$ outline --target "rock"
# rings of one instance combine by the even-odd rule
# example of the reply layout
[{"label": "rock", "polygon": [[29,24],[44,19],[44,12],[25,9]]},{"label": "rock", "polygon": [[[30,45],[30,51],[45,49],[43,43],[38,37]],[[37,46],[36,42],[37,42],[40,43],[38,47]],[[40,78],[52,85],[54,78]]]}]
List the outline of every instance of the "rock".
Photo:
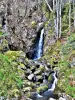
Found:
[{"label": "rock", "polygon": [[67,100],[65,98],[61,97],[60,96],[59,100]]},{"label": "rock", "polygon": [[[7,30],[9,34],[10,32],[10,36],[7,36],[8,44],[10,45],[10,49],[13,50],[19,50],[17,49],[24,50],[25,52],[29,52],[30,50],[30,49],[34,43],[34,40],[37,36],[37,27],[38,23],[42,21],[43,18],[42,17],[41,9],[39,9],[41,10],[37,9],[41,7],[37,4],[37,0],[20,1],[20,0],[17,3],[17,0],[14,3],[14,0],[11,1],[9,0],[6,2],[4,0],[2,2],[1,0],[0,4],[1,2],[0,7],[0,11],[1,15],[0,17],[6,14],[7,16],[7,21],[6,19],[7,23],[6,21],[7,25]],[[2,5],[3,2],[4,1],[4,4]],[[5,7],[2,7],[3,5]]]},{"label": "rock", "polygon": [[26,68],[24,64],[20,63],[20,65],[18,65],[18,68],[21,69],[26,70]]},{"label": "rock", "polygon": [[59,93],[59,100],[74,100],[71,96],[64,93]]},{"label": "rock", "polygon": [[36,75],[37,75],[41,74],[41,70],[37,70],[33,73]]},{"label": "rock", "polygon": [[0,50],[1,52],[5,52],[9,50],[8,43],[9,42],[5,39],[4,38],[0,38]]},{"label": "rock", "polygon": [[23,92],[27,92],[32,90],[32,88],[30,87],[25,87],[27,88],[23,88]]},{"label": "rock", "polygon": [[28,74],[29,75],[33,72],[29,69],[26,69],[25,74],[28,78]]},{"label": "rock", "polygon": [[37,88],[37,91],[38,93],[42,93],[48,89],[48,86],[46,85],[42,86],[41,86]]},{"label": "rock", "polygon": [[34,74],[30,74],[28,77],[29,81],[30,79],[31,81],[34,76]]},{"label": "rock", "polygon": [[42,83],[43,81],[43,77],[41,75],[37,75],[36,78],[38,82]]},{"label": "rock", "polygon": [[52,98],[51,98],[48,100],[57,100]]},{"label": "rock", "polygon": [[24,8],[20,8],[19,11],[20,16],[22,16],[22,18],[25,14],[25,9]]}]

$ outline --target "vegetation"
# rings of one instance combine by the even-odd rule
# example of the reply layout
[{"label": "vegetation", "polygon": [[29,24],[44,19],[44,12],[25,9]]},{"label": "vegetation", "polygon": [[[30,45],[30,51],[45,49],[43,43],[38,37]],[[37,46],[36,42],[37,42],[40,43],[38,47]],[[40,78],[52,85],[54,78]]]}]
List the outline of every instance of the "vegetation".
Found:
[{"label": "vegetation", "polygon": [[12,62],[8,57],[2,54],[0,54],[0,96],[16,96],[20,95],[21,91],[20,93],[20,90],[22,86],[23,80],[22,81],[20,74],[21,76],[22,71],[21,70],[17,68],[17,63],[16,62]]}]

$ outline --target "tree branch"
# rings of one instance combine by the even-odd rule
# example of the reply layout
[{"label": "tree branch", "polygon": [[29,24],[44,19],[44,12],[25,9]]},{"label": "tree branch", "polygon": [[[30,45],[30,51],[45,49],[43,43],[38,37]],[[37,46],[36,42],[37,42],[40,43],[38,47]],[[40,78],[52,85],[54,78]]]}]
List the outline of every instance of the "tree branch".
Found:
[{"label": "tree branch", "polygon": [[47,0],[45,0],[46,3],[50,11],[53,12],[53,11],[50,6]]}]

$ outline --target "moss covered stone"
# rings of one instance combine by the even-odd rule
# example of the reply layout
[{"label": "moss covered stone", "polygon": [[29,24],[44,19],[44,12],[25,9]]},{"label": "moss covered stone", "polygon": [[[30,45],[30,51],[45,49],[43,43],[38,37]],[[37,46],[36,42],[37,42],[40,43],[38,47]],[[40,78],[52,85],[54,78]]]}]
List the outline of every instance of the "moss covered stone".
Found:
[{"label": "moss covered stone", "polygon": [[48,86],[46,85],[42,86],[41,86],[37,88],[37,91],[38,93],[46,91],[48,88]]},{"label": "moss covered stone", "polygon": [[10,51],[10,50],[6,52],[5,55],[8,56],[9,59],[13,60],[17,60],[18,57],[22,56],[21,53],[22,55],[23,51]]}]

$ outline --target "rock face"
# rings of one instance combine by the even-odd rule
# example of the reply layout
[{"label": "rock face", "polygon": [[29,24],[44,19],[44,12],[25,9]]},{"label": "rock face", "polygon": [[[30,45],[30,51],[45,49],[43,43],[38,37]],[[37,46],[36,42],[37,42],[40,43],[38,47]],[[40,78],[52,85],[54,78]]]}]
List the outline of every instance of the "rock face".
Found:
[{"label": "rock face", "polygon": [[42,21],[42,15],[40,7],[41,2],[36,0],[5,0],[7,1],[3,0],[1,1],[0,2],[0,24],[2,24],[2,17],[5,17],[6,19],[7,28],[7,32],[10,34],[7,38],[9,45],[10,49],[16,49],[14,50],[21,49],[25,51],[28,51],[32,45],[33,44],[33,40],[36,38],[37,34],[37,31],[36,33],[37,29],[38,23]]},{"label": "rock face", "polygon": [[[2,21],[4,17],[6,22],[5,24],[7,25],[6,32],[10,34],[7,38],[10,49],[14,50],[18,50],[20,49],[25,51],[25,52],[29,51],[31,46],[34,44],[34,40],[37,36],[37,34],[38,26],[39,22],[45,21],[42,10],[41,9],[42,0],[0,0],[0,24],[4,23]],[[48,2],[52,5],[51,1],[53,0],[51,0]],[[47,46],[46,48],[47,44],[45,47],[46,50]],[[50,44],[49,41],[48,42],[48,44]],[[47,38],[45,39],[48,40]]]},{"label": "rock face", "polygon": [[[10,1],[11,0],[8,0],[7,5],[7,19],[8,27],[7,25],[8,29],[8,33],[9,32],[11,37],[8,37],[9,43],[11,47],[12,45],[14,48],[15,49],[25,49],[23,50],[28,51],[30,48],[31,45],[32,47],[33,41],[36,37],[37,35],[36,31],[38,22],[41,22],[41,17],[42,19],[40,12],[38,8],[37,1],[38,0],[30,0],[32,1],[28,0],[21,0],[23,1],[19,0],[17,0],[19,1],[15,0],[15,3],[14,0]],[[33,26],[33,22],[35,23]],[[12,47],[10,48],[13,49]]]}]

